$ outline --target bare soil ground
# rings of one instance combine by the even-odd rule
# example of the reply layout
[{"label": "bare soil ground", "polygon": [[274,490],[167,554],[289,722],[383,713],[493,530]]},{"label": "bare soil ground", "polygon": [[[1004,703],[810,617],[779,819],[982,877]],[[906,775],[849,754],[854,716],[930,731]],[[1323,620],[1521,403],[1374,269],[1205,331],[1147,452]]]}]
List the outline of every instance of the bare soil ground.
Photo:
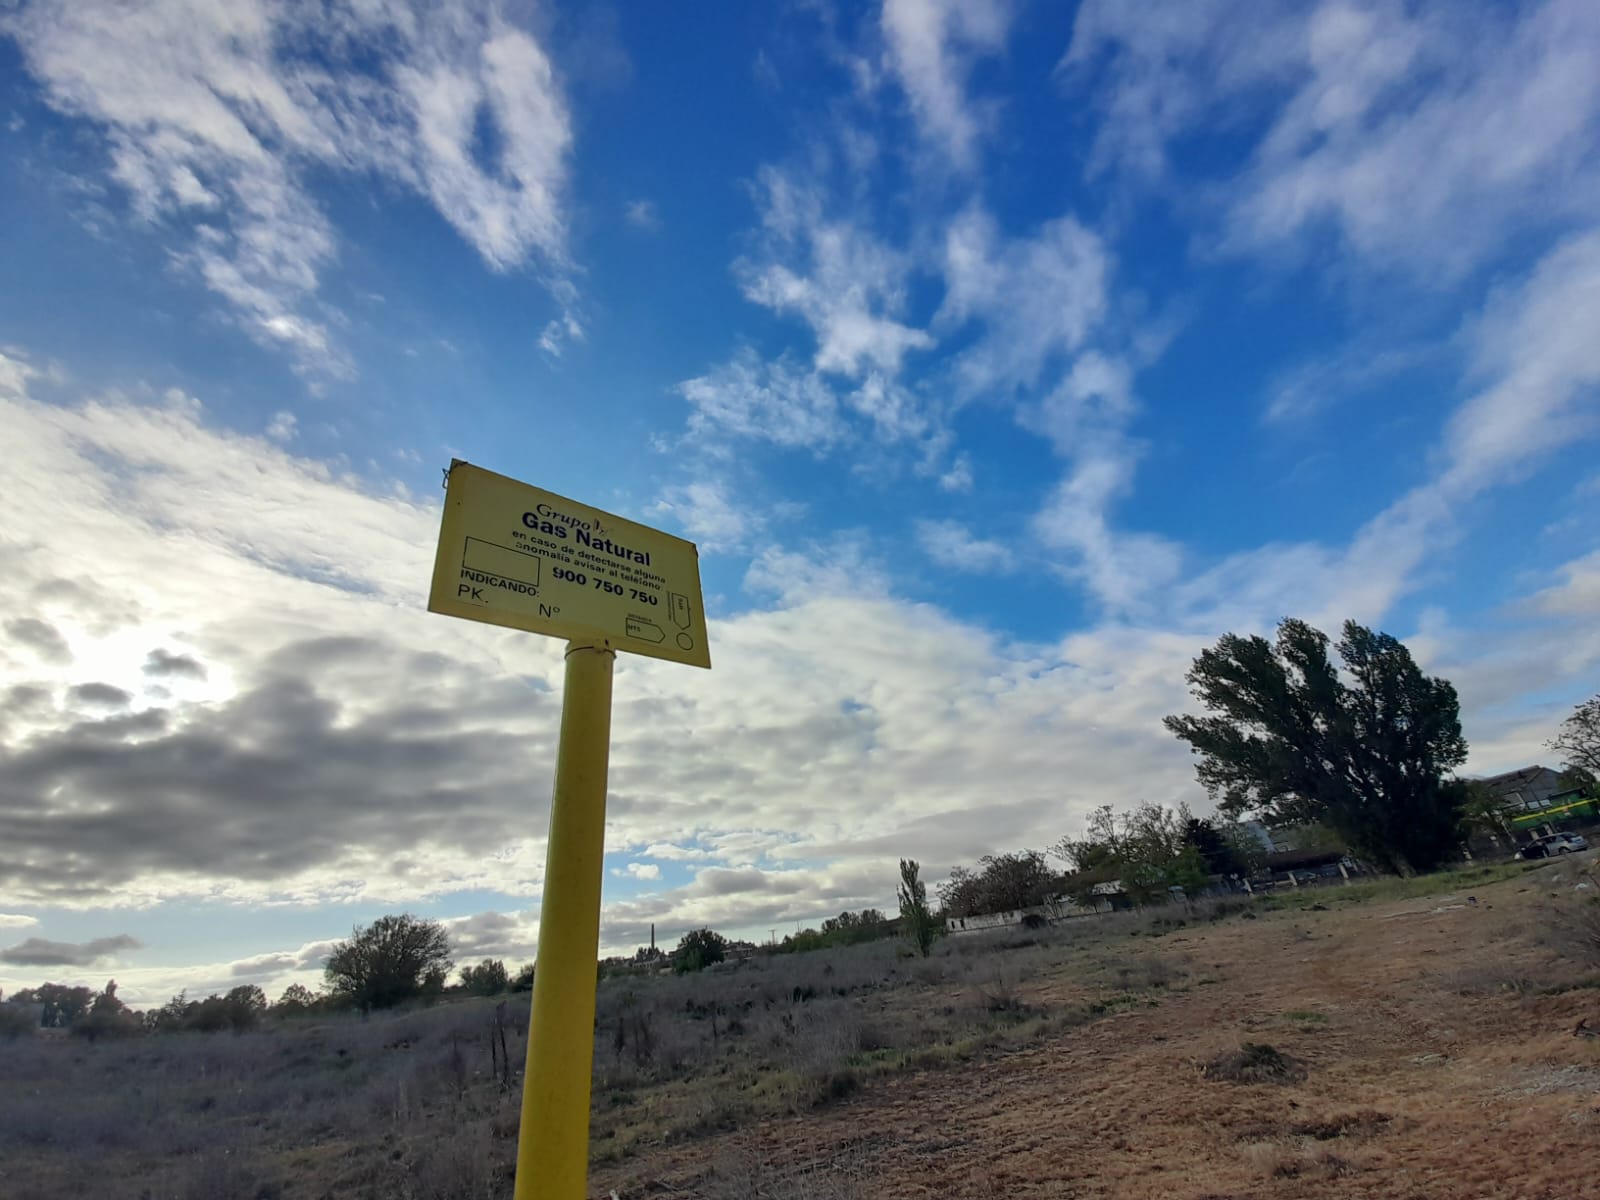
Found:
[{"label": "bare soil ground", "polygon": [[[1600,1196],[1600,1037],[1600,949],[1600,883],[1593,851],[1568,861],[1472,869],[1445,876],[1073,920],[1049,929],[947,939],[924,961],[893,942],[758,959],[686,977],[606,979],[600,988],[592,1117],[591,1196],[800,1200],[895,1198],[1063,1197],[1078,1200],[1346,1200],[1577,1200]],[[492,999],[381,1016],[279,1021],[248,1034],[175,1034],[106,1042],[0,1041],[0,1200],[502,1200],[510,1196],[519,1100],[491,1071]],[[526,996],[509,998],[511,1058],[521,1062]]]},{"label": "bare soil ground", "polygon": [[[1159,1000],[957,1066],[885,1076],[842,1103],[647,1152],[592,1174],[594,1194],[620,1196],[1052,1197],[1097,1200],[1265,1198],[1504,1198],[1560,1200],[1600,1195],[1600,1040],[1573,1034],[1580,1019],[1600,1028],[1600,992],[1539,940],[1550,906],[1585,878],[1572,863],[1462,893],[1320,911],[1292,910],[1183,929],[1160,940],[1160,954],[1192,957],[1194,977]],[[1299,1082],[1241,1084],[1204,1078],[1207,1061],[1244,1043],[1268,1044],[1304,1065]],[[1046,1008],[1079,998],[1071,962],[1019,985],[1024,1002]]]}]

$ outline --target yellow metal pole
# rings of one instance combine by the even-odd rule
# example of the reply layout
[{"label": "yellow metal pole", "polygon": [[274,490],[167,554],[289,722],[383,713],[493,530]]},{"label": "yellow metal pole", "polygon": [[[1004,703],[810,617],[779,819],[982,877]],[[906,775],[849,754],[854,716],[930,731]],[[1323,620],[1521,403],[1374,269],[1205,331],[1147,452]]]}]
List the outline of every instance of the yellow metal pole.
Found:
[{"label": "yellow metal pole", "polygon": [[574,642],[568,643],[561,727],[550,824],[521,1111],[514,1200],[582,1200],[586,1193],[597,964],[614,651],[607,644]]}]

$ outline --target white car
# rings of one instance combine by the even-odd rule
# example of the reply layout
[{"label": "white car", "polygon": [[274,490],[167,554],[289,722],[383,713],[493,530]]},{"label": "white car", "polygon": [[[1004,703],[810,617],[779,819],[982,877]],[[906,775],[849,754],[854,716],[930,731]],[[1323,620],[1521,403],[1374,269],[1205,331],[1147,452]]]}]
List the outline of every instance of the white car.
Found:
[{"label": "white car", "polygon": [[1535,839],[1526,845],[1517,853],[1517,857],[1527,859],[1535,859],[1582,851],[1588,849],[1588,842],[1583,836],[1572,833],[1557,833]]}]

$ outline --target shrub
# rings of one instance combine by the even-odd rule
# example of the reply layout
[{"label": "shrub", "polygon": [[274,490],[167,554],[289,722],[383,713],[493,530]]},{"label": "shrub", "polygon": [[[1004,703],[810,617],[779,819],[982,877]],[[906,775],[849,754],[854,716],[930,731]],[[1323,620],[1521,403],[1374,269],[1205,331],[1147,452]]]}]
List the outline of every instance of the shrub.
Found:
[{"label": "shrub", "polygon": [[1257,1083],[1288,1083],[1303,1080],[1307,1071],[1299,1061],[1269,1045],[1245,1042],[1239,1049],[1222,1053],[1209,1060],[1202,1068],[1202,1076],[1209,1080],[1244,1084]]},{"label": "shrub", "polygon": [[992,1014],[1013,1014],[1021,1012],[1027,1007],[1022,1001],[1012,981],[1003,970],[994,969],[987,978],[980,981],[975,985],[976,1002],[981,1009]]},{"label": "shrub", "polygon": [[21,1036],[30,1035],[38,1023],[31,1010],[23,1005],[5,1003],[0,1005],[0,1039],[11,1040]]},{"label": "shrub", "polygon": [[1545,922],[1538,936],[1540,944],[1559,955],[1588,968],[1600,968],[1600,898],[1566,898],[1546,907],[1544,911]]}]

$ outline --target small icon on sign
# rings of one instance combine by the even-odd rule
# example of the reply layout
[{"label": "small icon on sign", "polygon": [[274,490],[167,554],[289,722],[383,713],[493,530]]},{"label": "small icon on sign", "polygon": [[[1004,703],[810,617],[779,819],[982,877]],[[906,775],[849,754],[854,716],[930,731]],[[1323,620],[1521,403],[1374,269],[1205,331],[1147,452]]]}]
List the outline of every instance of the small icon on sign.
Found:
[{"label": "small icon on sign", "polygon": [[676,637],[677,645],[683,650],[687,651],[692,649],[694,644],[692,637],[686,633],[679,633]]},{"label": "small icon on sign", "polygon": [[653,643],[661,643],[665,638],[665,631],[653,622],[645,618],[631,615],[627,617],[625,629],[627,636]]},{"label": "small icon on sign", "polygon": [[691,611],[688,599],[684,594],[669,592],[669,615],[673,623],[682,629],[688,630],[691,619]]}]

